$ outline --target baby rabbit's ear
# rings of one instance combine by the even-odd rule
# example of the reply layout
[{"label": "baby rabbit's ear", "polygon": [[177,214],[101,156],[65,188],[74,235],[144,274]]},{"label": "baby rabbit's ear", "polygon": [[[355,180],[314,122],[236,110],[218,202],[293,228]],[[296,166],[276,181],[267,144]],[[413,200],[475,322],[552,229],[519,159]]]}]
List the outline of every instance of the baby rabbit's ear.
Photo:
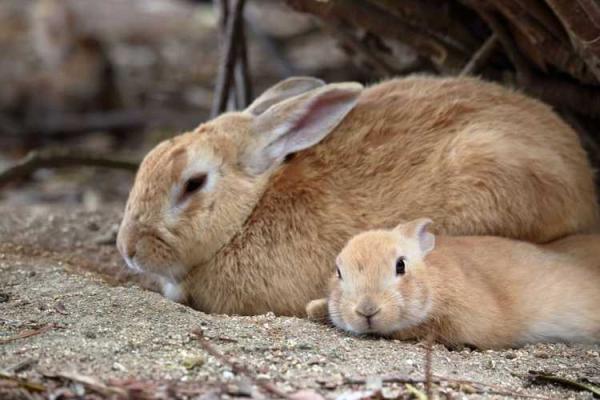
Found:
[{"label": "baby rabbit's ear", "polygon": [[291,77],[280,82],[268,89],[253,102],[245,111],[256,116],[261,114],[267,110],[271,106],[287,99],[319,87],[325,86],[325,84],[322,80],[310,77]]},{"label": "baby rabbit's ear", "polygon": [[344,118],[355,106],[359,95],[363,88],[359,83],[352,82],[326,85],[278,103],[256,117],[252,124],[252,128],[254,139],[246,150],[242,160],[243,164],[253,173],[261,173],[282,160],[288,155],[308,148],[318,143],[337,127]]},{"label": "baby rabbit's ear", "polygon": [[423,256],[424,256],[434,249],[435,245],[435,235],[428,231],[429,226],[434,222],[428,218],[420,218],[407,223],[399,224],[394,230],[410,239],[416,240],[419,246],[419,248]]}]

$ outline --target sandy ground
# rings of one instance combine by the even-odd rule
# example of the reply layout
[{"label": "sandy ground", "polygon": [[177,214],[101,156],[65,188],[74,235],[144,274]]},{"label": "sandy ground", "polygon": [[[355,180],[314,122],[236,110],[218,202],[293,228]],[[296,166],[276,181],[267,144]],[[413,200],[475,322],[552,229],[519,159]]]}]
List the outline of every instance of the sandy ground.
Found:
[{"label": "sandy ground", "polygon": [[[300,319],[277,317],[269,314],[253,317],[208,315],[172,302],[139,285],[139,280],[122,272],[122,265],[112,243],[119,217],[119,207],[92,212],[54,207],[0,208],[0,398],[92,396],[107,397],[120,395],[141,398],[169,398],[276,397],[268,388],[282,391],[299,399],[338,398],[410,398],[411,387],[399,382],[386,382],[390,377],[420,380],[424,375],[425,344],[346,336],[332,328]],[[434,346],[432,358],[433,374],[450,379],[433,386],[439,398],[513,398],[517,393],[556,399],[589,399],[592,393],[572,390],[561,386],[530,384],[525,376],[533,370],[577,380],[600,381],[600,345],[541,344],[507,351],[448,350],[442,346]],[[205,339],[197,340],[192,332],[201,329]],[[225,361],[208,353],[224,354]],[[415,382],[416,391],[423,391],[423,385]],[[476,383],[459,383],[461,379]]]}]

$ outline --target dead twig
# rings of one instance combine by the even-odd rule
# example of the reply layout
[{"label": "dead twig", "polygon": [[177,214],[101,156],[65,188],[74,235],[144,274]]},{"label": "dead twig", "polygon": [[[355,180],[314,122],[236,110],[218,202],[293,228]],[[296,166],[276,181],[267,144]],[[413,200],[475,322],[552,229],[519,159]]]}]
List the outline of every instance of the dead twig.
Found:
[{"label": "dead twig", "polygon": [[469,61],[464,67],[459,74],[459,76],[466,76],[475,74],[484,67],[491,57],[497,48],[498,41],[498,37],[496,33],[492,33],[485,41],[481,47],[474,53],[472,57]]},{"label": "dead twig", "polygon": [[238,374],[242,374],[252,381],[256,386],[260,387],[265,391],[276,396],[286,399],[291,398],[287,393],[280,389],[273,383],[262,380],[258,380],[255,373],[246,366],[242,364],[233,361],[219,351],[211,344],[201,329],[197,329],[192,332],[197,341],[204,350],[225,365],[229,366],[232,370],[234,372]]},{"label": "dead twig", "polygon": [[23,360],[22,360],[11,366],[6,369],[6,372],[14,373],[18,373],[26,370],[29,369],[38,362],[38,360],[34,358],[27,358]]},{"label": "dead twig", "polygon": [[432,377],[432,363],[433,349],[434,335],[433,331],[428,334],[426,341],[425,366],[424,371],[425,369],[425,392],[428,399],[433,399],[433,395],[432,384],[433,386]]},{"label": "dead twig", "polygon": [[0,370],[0,387],[4,386],[6,385],[2,385],[2,380],[6,381],[13,384],[12,387],[16,386],[22,388],[31,392],[44,392],[48,390],[43,384],[24,378],[19,377],[17,376]]},{"label": "dead twig", "polygon": [[25,157],[14,165],[1,172],[0,173],[0,187],[10,182],[27,177],[39,169],[44,168],[56,168],[72,166],[84,166],[120,169],[135,172],[140,164],[137,162],[115,157],[90,153],[80,150],[52,148],[37,150],[31,152]]},{"label": "dead twig", "polygon": [[589,383],[575,381],[570,379],[550,374],[533,371],[530,371],[526,378],[532,383],[535,384],[552,384],[559,385],[580,390],[591,392],[595,396],[600,397],[600,387]]},{"label": "dead twig", "polygon": [[[531,395],[524,393],[515,391],[509,388],[498,386],[470,380],[442,377],[443,376],[431,375],[431,382],[436,384],[445,383],[463,385],[472,385],[478,392],[483,393],[500,395],[518,398],[524,398],[542,400],[553,400],[552,398],[538,395]],[[410,384],[426,384],[426,379],[420,378],[414,378],[402,375],[391,375],[382,377],[382,382],[385,383]],[[359,377],[345,378],[345,384],[367,384],[367,378]]]},{"label": "dead twig", "polygon": [[517,74],[517,80],[524,85],[528,84],[531,80],[532,75],[531,68],[528,61],[521,53],[509,32],[503,23],[499,20],[497,16],[490,12],[483,6],[480,4],[480,0],[472,0],[469,2],[491,29],[497,37],[498,41],[502,44],[503,49],[513,65]]},{"label": "dead twig", "polygon": [[[236,42],[239,38],[243,15],[243,9],[245,4],[245,0],[234,0],[233,8],[228,8],[228,15],[222,18],[226,23],[225,33],[222,45],[221,56],[215,89],[213,105],[211,112],[211,117],[215,117],[226,110],[229,97],[234,77],[234,71],[236,63],[237,49]],[[221,6],[221,10],[225,10],[225,6]],[[228,0],[220,0],[223,2]]]},{"label": "dead twig", "polygon": [[250,76],[246,33],[244,21],[242,19],[238,32],[238,36],[236,41],[237,53],[237,61],[235,71],[236,105],[238,109],[246,108],[250,103],[253,97],[252,86]]},{"label": "dead twig", "polygon": [[45,375],[48,377],[57,378],[61,378],[69,380],[75,382],[80,383],[92,390],[106,397],[116,396],[120,396],[122,398],[127,398],[127,391],[122,388],[114,386],[109,386],[102,382],[96,378],[89,376],[84,375],[76,372],[66,372],[61,372],[54,375]]},{"label": "dead twig", "polygon": [[52,329],[56,328],[56,324],[47,324],[47,325],[40,327],[42,328],[27,330],[23,331],[14,336],[6,338],[0,338],[0,344],[6,344],[18,340],[42,334]]}]

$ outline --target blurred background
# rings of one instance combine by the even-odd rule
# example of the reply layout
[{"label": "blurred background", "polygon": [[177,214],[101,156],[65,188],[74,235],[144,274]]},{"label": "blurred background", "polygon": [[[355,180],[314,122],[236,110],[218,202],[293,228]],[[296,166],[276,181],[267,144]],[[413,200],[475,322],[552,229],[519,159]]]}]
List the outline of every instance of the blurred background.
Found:
[{"label": "blurred background", "polygon": [[[211,2],[172,0],[1,0],[0,12],[0,170],[7,168],[33,149],[59,148],[101,155],[121,155],[132,160],[140,160],[149,149],[162,139],[195,127],[210,116],[219,60],[218,10]],[[248,1],[244,10],[252,88],[255,94],[289,75],[318,76],[328,80],[363,80],[368,77],[354,66],[331,37],[318,28],[316,22],[309,16],[293,11],[280,1]],[[132,181],[133,173],[113,169],[73,168],[58,169],[48,168],[12,181],[0,193],[0,200],[6,205],[22,206],[30,203],[51,202],[80,204],[90,211],[111,201],[123,204]]]},{"label": "blurred background", "polygon": [[[222,110],[241,108],[270,85],[291,75],[311,75],[330,81],[356,80],[366,83],[416,72],[445,75],[479,75],[525,91],[553,106],[579,132],[594,164],[598,165],[597,131],[600,114],[600,6],[592,0],[462,0],[355,0],[249,0],[245,1],[135,0],[1,0],[0,13],[0,172],[15,164],[33,150],[43,151],[36,164],[51,168],[26,168],[0,181],[0,204],[10,207],[59,203],[90,211],[109,205],[122,207],[131,184],[136,164],[158,141],[194,127]],[[84,164],[102,165],[110,168],[82,168]]]}]

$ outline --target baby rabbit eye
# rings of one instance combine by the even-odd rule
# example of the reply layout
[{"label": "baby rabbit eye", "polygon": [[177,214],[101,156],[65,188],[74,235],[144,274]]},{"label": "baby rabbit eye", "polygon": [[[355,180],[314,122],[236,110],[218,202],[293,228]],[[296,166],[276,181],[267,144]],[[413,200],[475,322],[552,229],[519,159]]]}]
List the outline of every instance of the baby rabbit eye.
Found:
[{"label": "baby rabbit eye", "polygon": [[340,267],[336,267],[337,275],[340,280],[342,280],[342,277],[341,272],[339,268]]},{"label": "baby rabbit eye", "polygon": [[188,179],[185,184],[183,191],[185,195],[187,195],[195,192],[201,188],[205,185],[207,179],[207,175],[205,174],[201,174]]},{"label": "baby rabbit eye", "polygon": [[396,264],[396,275],[403,275],[405,272],[405,258],[403,257],[401,257],[397,259]]}]

